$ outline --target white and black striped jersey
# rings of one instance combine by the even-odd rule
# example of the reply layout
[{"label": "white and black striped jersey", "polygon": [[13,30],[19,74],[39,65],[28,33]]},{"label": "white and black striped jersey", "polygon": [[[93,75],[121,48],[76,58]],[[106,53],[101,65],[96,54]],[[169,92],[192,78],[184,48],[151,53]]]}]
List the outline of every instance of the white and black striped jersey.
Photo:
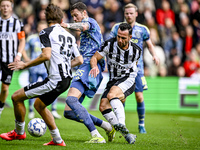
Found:
[{"label": "white and black striped jersey", "polygon": [[50,60],[44,62],[48,74],[48,78],[53,80],[56,81],[60,81],[63,79],[67,78],[68,76],[72,77],[71,66],[71,59],[72,53],[76,57],[80,56],[79,50],[78,50],[76,42],[75,37],[68,32],[58,24],[56,24],[52,26],[45,29],[41,31],[39,35],[41,43],[41,47],[42,49],[46,47],[51,47],[51,56]]},{"label": "white and black striped jersey", "polygon": [[127,50],[123,50],[119,48],[117,42],[117,38],[113,38],[111,39],[106,41],[102,44],[101,49],[102,50],[98,51],[100,55],[105,56],[106,56],[107,60],[108,69],[109,75],[110,80],[115,79],[119,79],[126,76],[131,77],[136,77],[138,69],[137,68],[137,63],[140,57],[141,53],[141,48],[134,43],[130,41],[129,43],[129,47]]},{"label": "white and black striped jersey", "polygon": [[15,57],[17,53],[18,45],[18,38],[17,33],[21,33],[19,32],[23,31],[23,23],[17,19],[11,16],[9,19],[5,20],[0,17],[0,61],[7,63],[9,63],[13,62]]}]

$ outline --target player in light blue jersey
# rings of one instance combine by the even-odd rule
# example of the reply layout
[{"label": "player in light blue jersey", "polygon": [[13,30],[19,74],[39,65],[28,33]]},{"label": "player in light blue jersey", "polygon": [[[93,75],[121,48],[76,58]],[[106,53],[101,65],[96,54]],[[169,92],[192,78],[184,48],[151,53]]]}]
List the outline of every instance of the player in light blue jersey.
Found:
[{"label": "player in light blue jersey", "polygon": [[109,123],[99,119],[91,115],[87,111],[81,104],[85,96],[92,98],[96,92],[101,82],[103,77],[101,72],[103,72],[105,64],[104,60],[98,61],[98,66],[100,73],[96,78],[89,76],[89,73],[91,69],[90,62],[91,57],[93,56],[96,51],[100,49],[100,46],[103,41],[103,38],[98,23],[93,19],[88,16],[87,12],[87,8],[85,4],[81,2],[77,2],[71,7],[70,11],[72,16],[75,23],[61,23],[62,26],[72,30],[81,31],[80,38],[80,52],[83,56],[84,62],[83,64],[79,66],[73,79],[70,87],[66,101],[66,105],[64,113],[64,116],[69,119],[84,123],[90,132],[92,137],[92,139],[86,143],[105,143],[105,139],[99,133],[94,125],[101,127],[105,130],[108,136],[108,141],[112,141],[115,134],[115,130]]},{"label": "player in light blue jersey", "polygon": [[[145,26],[136,22],[136,18],[138,14],[137,9],[137,8],[134,4],[130,3],[124,7],[124,16],[127,23],[131,25],[133,30],[132,33],[132,41],[138,45],[142,50],[142,56],[143,54],[143,44],[145,41],[156,65],[160,64],[159,63],[159,59],[156,54],[154,50],[154,47],[152,43],[150,38],[150,34],[149,29]],[[135,95],[137,103],[137,109],[139,120],[139,126],[138,124],[139,132],[142,133],[146,133],[145,127],[144,126],[145,112],[145,108],[143,94],[143,90],[147,90],[147,84],[146,80],[144,76],[144,70],[143,57],[140,57],[138,64],[137,63],[138,71],[137,76],[135,80],[136,84],[135,91]],[[120,23],[115,24],[112,29],[110,34],[110,38],[118,36],[117,35],[117,33]]]},{"label": "player in light blue jersey", "polygon": [[[25,48],[25,49],[30,55],[30,59],[32,60],[36,58],[40,55],[42,51],[41,51],[39,35],[39,32],[45,28],[49,27],[48,26],[46,22],[47,21],[42,21],[37,24],[37,31],[38,33],[33,34],[27,37]],[[39,65],[29,68],[29,82],[32,83],[37,82],[39,77],[40,77],[44,80],[47,76],[46,68],[45,68],[44,64],[39,64]],[[35,98],[31,98],[30,100],[29,98],[29,111],[28,118],[30,119],[34,118],[35,113],[34,115],[33,105]],[[56,119],[61,119],[61,116],[57,113],[56,106],[57,100],[55,100],[52,104],[51,106],[52,114]],[[26,53],[23,53],[23,57],[24,55]],[[28,58],[25,55],[26,59]]]}]

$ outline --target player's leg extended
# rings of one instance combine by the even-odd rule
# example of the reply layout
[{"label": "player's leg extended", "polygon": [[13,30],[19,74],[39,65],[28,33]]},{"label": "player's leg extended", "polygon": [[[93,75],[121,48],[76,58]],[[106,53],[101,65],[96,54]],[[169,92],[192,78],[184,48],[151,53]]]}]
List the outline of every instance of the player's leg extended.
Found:
[{"label": "player's leg extended", "polygon": [[24,88],[22,88],[18,90],[12,95],[12,100],[14,108],[15,120],[15,130],[9,131],[11,132],[1,134],[0,137],[3,139],[11,141],[12,140],[19,140],[24,139],[26,138],[25,127],[25,119],[26,109],[24,104],[24,100],[28,99],[27,98],[26,94],[25,96]]},{"label": "player's leg extended", "polygon": [[73,111],[79,119],[79,121],[83,122],[90,132],[93,138],[97,137],[98,139],[97,143],[105,143],[105,140],[100,134],[97,130],[91,118],[90,117],[89,113],[87,111],[78,100],[82,94],[81,93],[78,89],[74,88],[70,88],[68,92],[68,95],[66,101],[67,104]]},{"label": "player's leg extended", "polygon": [[146,90],[147,88],[147,84],[144,76],[139,74],[138,74],[136,78],[135,96],[137,103],[137,110],[139,121],[139,123],[138,128],[140,133],[146,133],[145,126],[145,107],[143,94],[143,90]]}]

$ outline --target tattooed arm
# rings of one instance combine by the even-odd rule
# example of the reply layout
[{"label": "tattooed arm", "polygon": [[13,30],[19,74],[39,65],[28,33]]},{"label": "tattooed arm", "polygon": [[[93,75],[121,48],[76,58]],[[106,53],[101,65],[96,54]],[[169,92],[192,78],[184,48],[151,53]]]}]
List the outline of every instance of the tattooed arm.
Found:
[{"label": "tattooed arm", "polygon": [[89,29],[89,24],[88,23],[84,23],[80,22],[78,23],[61,23],[61,25],[62,27],[74,30],[79,31],[85,31]]}]

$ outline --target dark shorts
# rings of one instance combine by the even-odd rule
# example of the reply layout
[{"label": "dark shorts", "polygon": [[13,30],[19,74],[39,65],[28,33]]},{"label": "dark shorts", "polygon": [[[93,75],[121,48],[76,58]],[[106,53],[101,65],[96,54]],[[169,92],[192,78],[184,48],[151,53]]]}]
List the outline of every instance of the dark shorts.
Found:
[{"label": "dark shorts", "polygon": [[0,67],[2,71],[2,75],[1,79],[2,83],[9,85],[11,82],[11,81],[13,74],[14,71],[10,70],[8,67],[8,63],[0,62],[1,63],[0,66],[2,67]]},{"label": "dark shorts", "polygon": [[69,76],[68,78],[61,80],[63,81],[54,82],[50,81],[47,77],[44,81],[40,82],[38,82],[32,83],[25,87],[24,88],[25,93],[28,98],[36,98],[36,97],[40,98],[43,103],[47,106],[54,102],[54,101],[57,97],[68,89],[70,85],[71,79]]},{"label": "dark shorts", "polygon": [[134,92],[135,86],[135,78],[125,77],[122,78],[118,80],[113,80],[108,82],[106,87],[104,93],[103,93],[101,98],[107,98],[107,94],[108,94],[112,86],[117,86],[122,89],[123,92],[125,96],[125,98]]}]

